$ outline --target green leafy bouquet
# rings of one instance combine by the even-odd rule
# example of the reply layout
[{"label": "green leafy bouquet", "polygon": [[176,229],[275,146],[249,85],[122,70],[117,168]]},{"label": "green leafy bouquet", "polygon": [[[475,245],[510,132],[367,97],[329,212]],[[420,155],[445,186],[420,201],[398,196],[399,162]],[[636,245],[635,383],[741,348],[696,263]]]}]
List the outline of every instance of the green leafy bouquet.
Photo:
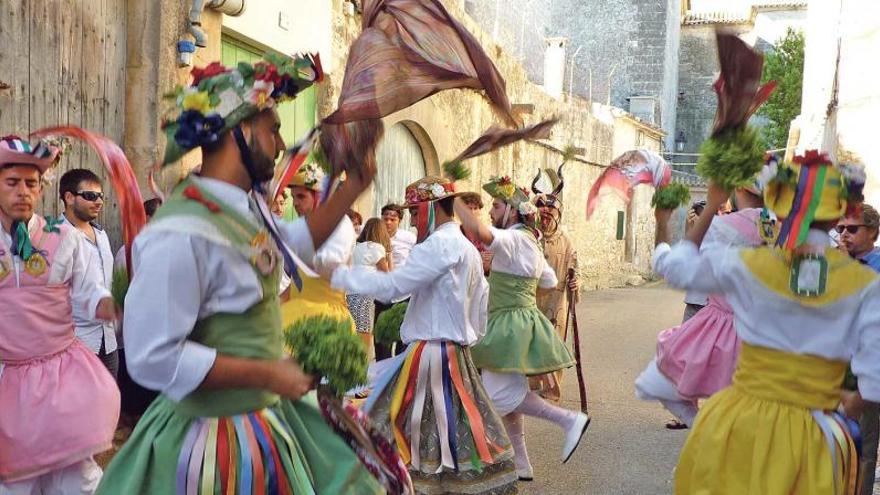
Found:
[{"label": "green leafy bouquet", "polygon": [[356,335],[351,334],[349,323],[324,316],[314,316],[297,321],[285,329],[285,341],[293,356],[302,368],[304,372],[326,378],[328,383],[325,387],[339,397],[343,396],[345,392],[367,382],[367,356],[362,342]]},{"label": "green leafy bouquet", "polygon": [[690,191],[685,185],[678,183],[671,183],[664,187],[656,189],[651,201],[651,206],[663,209],[674,209],[689,202],[690,198]]}]

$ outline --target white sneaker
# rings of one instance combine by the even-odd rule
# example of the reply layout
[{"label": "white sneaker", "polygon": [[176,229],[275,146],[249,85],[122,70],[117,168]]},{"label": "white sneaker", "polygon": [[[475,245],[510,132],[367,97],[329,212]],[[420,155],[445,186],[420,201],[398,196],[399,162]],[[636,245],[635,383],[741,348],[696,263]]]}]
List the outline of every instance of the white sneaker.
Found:
[{"label": "white sneaker", "polygon": [[562,454],[562,462],[566,464],[579,445],[582,437],[586,431],[592,419],[586,414],[582,413],[579,413],[573,425],[568,430],[566,433],[565,442]]}]

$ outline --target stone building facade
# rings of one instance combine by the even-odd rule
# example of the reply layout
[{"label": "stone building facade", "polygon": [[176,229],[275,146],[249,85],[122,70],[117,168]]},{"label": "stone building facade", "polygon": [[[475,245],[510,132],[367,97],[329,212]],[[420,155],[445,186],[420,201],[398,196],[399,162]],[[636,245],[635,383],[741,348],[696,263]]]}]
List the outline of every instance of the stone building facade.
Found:
[{"label": "stone building facade", "polygon": [[[649,205],[651,190],[641,188],[628,206],[613,196],[606,197],[589,223],[584,214],[587,191],[613,156],[638,146],[659,150],[664,135],[661,129],[637,120],[622,110],[577,98],[562,102],[549,97],[531,78],[516,56],[503,49],[466,13],[464,0],[447,0],[443,5],[471,31],[491,55],[505,79],[511,101],[525,111],[526,124],[554,116],[562,118],[549,140],[519,143],[471,161],[472,179],[460,187],[475,190],[493,174],[511,174],[518,183],[528,185],[538,168],[558,165],[563,147],[573,143],[583,151],[566,169],[564,226],[572,236],[583,258],[584,287],[595,288],[619,285],[635,274],[647,274],[653,238],[653,213]],[[120,142],[136,168],[147,197],[146,172],[160,159],[165,143],[160,127],[168,107],[161,97],[176,84],[189,80],[189,68],[179,68],[178,40],[189,38],[187,17],[190,2],[114,0],[97,3],[118,6],[117,18],[97,19],[93,25],[100,30],[114,29],[121,43],[119,60],[102,69],[125,89],[112,98],[123,109],[109,133]],[[360,31],[361,18],[354,3],[347,0],[248,1],[244,10],[251,18],[232,19],[208,8],[199,16],[206,46],[197,49],[192,64],[199,66],[229,57],[232,52],[273,49],[286,53],[320,49],[328,78],[314,96],[311,122],[331,111],[338,97],[349,44]],[[380,171],[375,189],[362,197],[357,206],[368,217],[386,200],[402,200],[403,184],[427,173],[438,173],[442,161],[457,154],[486,129],[500,123],[482,96],[473,91],[444,91],[384,120],[387,137],[380,150]],[[0,91],[0,132],[26,134],[31,126],[18,119],[8,124],[9,113],[26,114],[34,109],[31,99],[17,98],[10,88]],[[201,160],[196,151],[178,165],[170,166],[160,177],[163,187],[171,185]],[[113,243],[119,242],[115,205],[110,201],[103,221],[111,229]],[[104,101],[97,98],[58,103],[65,112],[74,105],[86,110]],[[15,89],[17,82],[4,80],[14,59],[0,56],[0,80]],[[41,55],[44,64],[54,68],[59,55],[51,51]],[[55,85],[40,90],[57,99],[67,88]],[[13,19],[24,30],[32,20],[26,15]],[[74,0],[74,8],[86,8],[93,0]],[[44,205],[44,213],[56,214],[58,203]],[[14,0],[16,6],[27,13],[26,0]],[[97,170],[96,161],[84,159],[83,164]]]},{"label": "stone building facade", "polygon": [[[678,87],[678,106],[675,133],[676,140],[684,142],[675,150],[686,155],[675,155],[673,160],[681,170],[692,171],[697,156],[689,155],[698,153],[701,144],[710,135],[718,100],[712,86],[718,75],[719,70],[715,31],[721,29],[732,31],[750,44],[763,51],[771,48],[776,41],[785,35],[788,28],[802,29],[806,20],[807,1],[791,1],[793,2],[768,4],[760,3],[743,12],[690,12],[682,18]],[[760,125],[760,117],[755,117],[755,123]]]}]

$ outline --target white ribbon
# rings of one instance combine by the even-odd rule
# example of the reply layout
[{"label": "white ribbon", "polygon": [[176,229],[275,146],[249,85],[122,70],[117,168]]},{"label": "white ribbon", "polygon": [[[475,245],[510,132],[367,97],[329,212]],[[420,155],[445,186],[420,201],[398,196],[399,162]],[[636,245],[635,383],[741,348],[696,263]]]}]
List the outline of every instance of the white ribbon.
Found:
[{"label": "white ribbon", "polygon": [[[416,386],[415,396],[410,423],[411,451],[411,464],[414,469],[420,470],[420,433],[425,400],[429,369],[429,357],[424,354],[431,351],[428,349],[423,349],[422,357],[420,360]],[[425,345],[429,348],[429,343]]]}]

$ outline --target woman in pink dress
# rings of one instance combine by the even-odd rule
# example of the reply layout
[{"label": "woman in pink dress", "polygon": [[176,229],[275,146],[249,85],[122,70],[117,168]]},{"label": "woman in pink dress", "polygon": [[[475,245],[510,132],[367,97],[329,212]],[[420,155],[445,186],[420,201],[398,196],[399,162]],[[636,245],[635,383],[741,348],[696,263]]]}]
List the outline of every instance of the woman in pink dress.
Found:
[{"label": "woman in pink dress", "polygon": [[[692,424],[698,410],[697,399],[708,397],[730,384],[739,353],[739,340],[734,329],[731,309],[722,296],[710,295],[706,306],[681,325],[662,331],[658,337],[656,356],[637,379],[635,383],[637,397],[643,400],[658,401],[678,419],[667,424],[667,428],[676,429],[687,428]],[[712,252],[713,247],[730,245],[743,246],[758,246],[764,242],[761,231],[763,201],[755,188],[743,188],[736,191],[733,203],[740,208],[732,213],[715,217],[700,251]]]}]

